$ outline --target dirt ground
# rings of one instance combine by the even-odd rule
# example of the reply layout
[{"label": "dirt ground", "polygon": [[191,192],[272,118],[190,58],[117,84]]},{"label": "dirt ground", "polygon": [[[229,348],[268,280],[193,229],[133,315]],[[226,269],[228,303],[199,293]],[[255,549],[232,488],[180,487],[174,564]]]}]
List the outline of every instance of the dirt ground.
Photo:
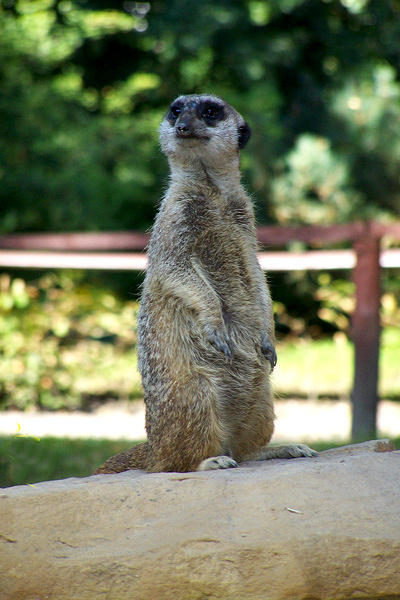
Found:
[{"label": "dirt ground", "polygon": [[[144,419],[145,414],[144,403],[139,401],[132,404],[121,402],[108,403],[91,413],[77,412],[28,412],[10,411],[0,414],[0,434],[11,435],[18,433],[28,436],[43,437],[49,436],[72,438],[97,438],[139,440],[145,438]],[[276,427],[273,442],[311,442],[317,440],[346,441],[350,438],[351,420],[351,408],[349,402],[324,400],[317,401],[305,400],[285,400],[276,401]],[[379,404],[378,417],[378,436],[392,438],[400,436],[400,403],[383,401]]]}]

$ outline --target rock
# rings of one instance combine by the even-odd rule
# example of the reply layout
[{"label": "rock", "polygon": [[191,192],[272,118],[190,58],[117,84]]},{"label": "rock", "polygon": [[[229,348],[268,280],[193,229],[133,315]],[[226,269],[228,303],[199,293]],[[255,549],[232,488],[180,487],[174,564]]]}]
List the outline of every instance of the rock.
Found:
[{"label": "rock", "polygon": [[400,597],[400,451],[381,452],[391,448],[385,440],[322,453],[314,459],[277,460],[243,465],[237,469],[208,472],[147,474],[139,471],[49,482],[0,490],[0,600],[218,600],[343,600],[348,598],[379,599]]},{"label": "rock", "polygon": [[343,446],[322,452],[321,455],[326,455],[329,453],[335,453],[333,454],[343,453],[353,455],[354,453],[369,452],[391,452],[395,450],[395,446],[391,441],[386,439],[380,440],[373,440],[360,443],[356,444],[348,445]]}]

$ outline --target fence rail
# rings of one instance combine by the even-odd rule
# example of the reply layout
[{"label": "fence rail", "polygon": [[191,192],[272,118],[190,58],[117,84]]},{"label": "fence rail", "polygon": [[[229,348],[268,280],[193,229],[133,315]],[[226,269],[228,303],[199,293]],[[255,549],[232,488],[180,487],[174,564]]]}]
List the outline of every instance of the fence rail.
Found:
[{"label": "fence rail", "polygon": [[[352,335],[355,348],[355,371],[352,395],[353,411],[352,435],[356,439],[374,437],[376,433],[380,336],[380,268],[400,268],[400,249],[381,249],[381,240],[385,238],[400,242],[400,223],[384,224],[373,222],[358,222],[341,225],[292,227],[266,226],[257,229],[259,243],[270,251],[258,253],[262,268],[270,271],[352,269],[356,290],[356,306],[352,319]],[[0,267],[48,269],[52,268],[132,270],[144,270],[148,264],[145,251],[150,235],[138,232],[104,232],[100,233],[48,233],[0,235]],[[295,241],[300,241],[314,248],[305,252],[271,251],[270,248],[281,248]],[[316,249],[344,242],[351,242],[353,249],[343,250]]]},{"label": "fence rail", "polygon": [[[0,249],[0,267],[32,269],[83,269],[140,271],[147,269],[147,255],[143,253],[119,252],[105,252],[52,251],[8,250]],[[258,253],[259,262],[263,270],[270,272],[278,271],[329,270],[353,269],[356,264],[356,254],[353,249],[347,250],[315,250],[300,252],[275,251]],[[381,250],[379,259],[381,268],[400,268],[400,249]]]}]

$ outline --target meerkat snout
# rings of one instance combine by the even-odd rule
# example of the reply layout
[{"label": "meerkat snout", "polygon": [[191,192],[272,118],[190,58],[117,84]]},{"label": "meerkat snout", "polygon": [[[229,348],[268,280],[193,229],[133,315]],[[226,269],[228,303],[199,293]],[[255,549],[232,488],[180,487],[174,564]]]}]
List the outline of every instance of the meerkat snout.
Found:
[{"label": "meerkat snout", "polygon": [[186,115],[182,117],[184,118],[179,118],[175,126],[175,135],[178,137],[187,137],[192,135],[193,127],[193,120],[190,115]]}]

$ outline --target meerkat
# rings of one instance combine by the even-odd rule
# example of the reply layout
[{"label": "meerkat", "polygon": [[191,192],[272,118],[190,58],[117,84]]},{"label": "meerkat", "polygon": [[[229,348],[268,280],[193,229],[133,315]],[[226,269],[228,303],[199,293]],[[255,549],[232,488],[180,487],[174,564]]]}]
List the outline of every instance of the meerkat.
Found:
[{"label": "meerkat", "polygon": [[179,97],[173,102],[160,127],[160,144],[170,164],[170,184],[156,217],[148,249],[148,267],[144,283],[138,322],[138,360],[145,396],[147,441],[109,459],[95,473],[114,473],[132,469],[143,469],[149,472],[183,472],[237,467],[241,461],[315,456],[316,452],[305,445],[267,447],[274,430],[274,409],[269,375],[276,364],[274,324],[272,302],[266,280],[257,260],[257,241],[253,206],[241,183],[239,152],[250,138],[250,128],[238,112],[219,97],[212,95],[189,95]]}]

